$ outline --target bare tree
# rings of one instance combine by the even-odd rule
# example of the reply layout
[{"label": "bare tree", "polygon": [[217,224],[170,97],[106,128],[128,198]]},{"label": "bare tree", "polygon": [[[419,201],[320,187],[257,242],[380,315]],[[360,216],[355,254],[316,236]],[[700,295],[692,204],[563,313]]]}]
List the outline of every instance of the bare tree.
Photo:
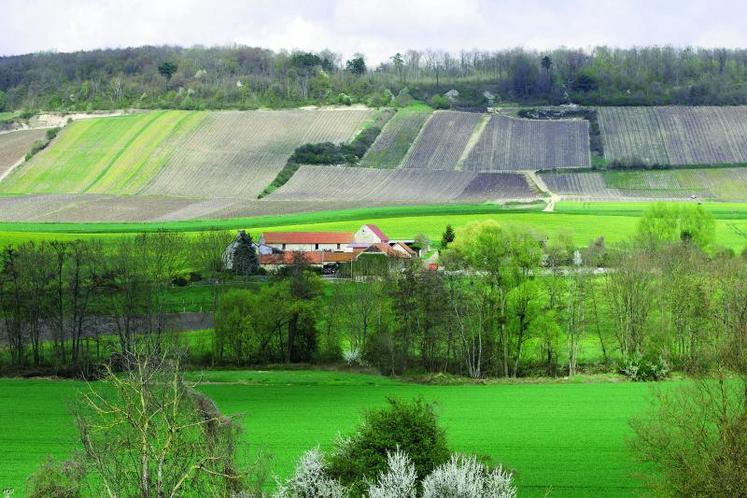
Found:
[{"label": "bare tree", "polygon": [[124,373],[115,373],[111,365],[106,367],[104,387],[90,385],[75,413],[86,462],[94,475],[93,486],[100,486],[99,495],[111,496],[169,497],[188,495],[203,496],[228,496],[241,490],[243,475],[235,464],[236,440],[238,429],[233,419],[222,415],[212,401],[184,381],[178,360],[171,360],[166,354],[144,355],[135,353],[123,356]]}]

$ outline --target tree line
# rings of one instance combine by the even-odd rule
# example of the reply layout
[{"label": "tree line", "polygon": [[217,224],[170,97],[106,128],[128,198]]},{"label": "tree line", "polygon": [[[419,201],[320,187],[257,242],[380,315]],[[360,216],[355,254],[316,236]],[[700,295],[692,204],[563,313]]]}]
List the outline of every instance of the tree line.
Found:
[{"label": "tree line", "polygon": [[[244,278],[224,273],[221,255],[231,236],[217,231],[193,238],[169,232],[137,235],[103,245],[102,241],[29,243],[3,251],[0,269],[0,321],[8,353],[6,362],[17,368],[69,368],[75,370],[113,354],[127,354],[145,337],[158,344],[175,338],[169,331],[167,298],[172,288],[200,271],[216,283],[226,279],[231,285],[211,285],[214,328],[209,334],[212,350],[191,360],[199,364],[244,366],[285,363],[341,363],[374,366],[385,374],[444,373],[476,378],[573,375],[581,371],[618,371],[636,380],[665,378],[672,369],[689,372],[708,371],[726,337],[737,332],[747,310],[745,257],[714,246],[714,219],[701,208],[655,205],[641,219],[635,236],[625,243],[609,246],[601,238],[578,250],[570,235],[549,236],[521,227],[506,227],[493,220],[468,224],[456,234],[447,229],[441,243],[440,258],[444,271],[428,271],[420,260],[384,265],[361,258],[339,274],[353,276],[330,284],[299,255],[284,269],[264,276],[250,288],[239,288]],[[102,350],[100,341],[105,333],[113,344]]]},{"label": "tree line", "polygon": [[449,105],[442,95],[453,87],[460,94],[452,103],[459,107],[483,107],[503,101],[531,104],[642,105],[699,104],[730,105],[747,103],[747,50],[661,47],[621,48],[597,47],[590,51],[562,48],[549,51],[518,49],[494,51],[462,51],[456,54],[438,50],[410,50],[395,54],[376,66],[370,66],[362,53],[347,60],[329,49],[318,53],[275,51],[252,46],[204,47],[145,46],[136,48],[98,50],[68,53],[42,53],[0,57],[0,110],[55,110],[64,111],[125,108],[163,108],[202,109],[284,107],[311,104],[340,104],[363,103],[377,107],[413,97],[428,102],[435,96],[438,106]]}]

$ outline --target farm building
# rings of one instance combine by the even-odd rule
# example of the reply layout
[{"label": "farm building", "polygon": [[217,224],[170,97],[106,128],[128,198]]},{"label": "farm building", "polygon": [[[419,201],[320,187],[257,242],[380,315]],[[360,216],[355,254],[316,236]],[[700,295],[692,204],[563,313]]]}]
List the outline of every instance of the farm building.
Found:
[{"label": "farm building", "polygon": [[308,265],[332,270],[343,263],[358,261],[361,257],[382,256],[390,260],[403,260],[412,258],[418,255],[403,241],[392,241],[378,226],[371,224],[364,224],[356,233],[342,232],[266,232],[261,235],[258,242],[260,266],[265,269],[275,269],[292,263],[300,254]]},{"label": "farm building", "polygon": [[335,251],[352,252],[355,248],[366,247],[378,243],[389,243],[389,238],[374,224],[365,224],[356,233],[342,232],[266,232],[261,235],[258,243],[261,253],[268,254],[276,250],[301,252],[316,251]]}]

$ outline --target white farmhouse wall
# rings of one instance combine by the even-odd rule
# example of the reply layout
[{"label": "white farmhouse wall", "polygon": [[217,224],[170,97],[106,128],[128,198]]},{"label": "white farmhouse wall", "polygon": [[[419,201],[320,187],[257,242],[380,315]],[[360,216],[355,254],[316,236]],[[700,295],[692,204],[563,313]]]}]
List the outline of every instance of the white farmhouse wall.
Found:
[{"label": "white farmhouse wall", "polygon": [[363,225],[354,235],[354,242],[357,244],[373,244],[382,242],[381,238],[372,231],[367,225]]},{"label": "white farmhouse wall", "polygon": [[347,244],[290,244],[292,243],[284,244],[274,243],[272,244],[267,244],[267,246],[280,250],[289,251],[350,251],[353,249]]}]

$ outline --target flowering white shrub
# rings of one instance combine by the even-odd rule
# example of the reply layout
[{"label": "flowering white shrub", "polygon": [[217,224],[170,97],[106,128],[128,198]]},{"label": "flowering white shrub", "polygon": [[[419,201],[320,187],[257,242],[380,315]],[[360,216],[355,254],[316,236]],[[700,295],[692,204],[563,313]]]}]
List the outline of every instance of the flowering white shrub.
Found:
[{"label": "flowering white shrub", "polygon": [[363,364],[362,353],[360,349],[356,347],[350,350],[343,352],[343,358],[346,363],[350,366],[362,366]]},{"label": "flowering white shrub", "polygon": [[468,457],[460,455],[454,455],[449,462],[437,468],[423,480],[423,498],[516,498],[516,489],[513,484],[511,474],[500,467],[491,471],[484,465],[478,462],[475,457]]},{"label": "flowering white shrub", "polygon": [[302,457],[297,466],[294,475],[284,483],[278,482],[278,491],[274,494],[275,498],[344,498],[347,494],[345,487],[327,475],[325,469],[324,457],[318,448],[311,449]]},{"label": "flowering white shrub", "polygon": [[386,473],[380,475],[377,482],[369,487],[368,494],[369,498],[416,498],[417,494],[417,474],[414,465],[408,456],[400,450],[393,453],[388,453],[388,469]]}]

